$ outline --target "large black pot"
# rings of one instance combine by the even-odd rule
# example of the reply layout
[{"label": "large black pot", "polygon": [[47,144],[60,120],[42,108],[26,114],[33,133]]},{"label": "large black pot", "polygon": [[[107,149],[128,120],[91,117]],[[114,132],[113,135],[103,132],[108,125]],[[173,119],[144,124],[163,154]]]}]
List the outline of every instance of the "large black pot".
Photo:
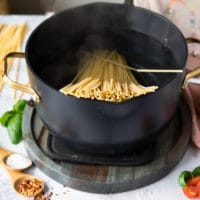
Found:
[{"label": "large black pot", "polygon": [[139,82],[144,85],[158,85],[159,89],[153,93],[135,98],[121,103],[111,103],[102,101],[83,99],[79,99],[72,96],[67,96],[59,92],[59,89],[71,81],[77,72],[77,65],[79,61],[79,57],[78,50],[83,49],[90,50],[102,48],[105,49],[115,49],[125,56],[130,66],[136,66],[140,68],[157,68],[184,69],[186,63],[187,53],[187,47],[184,37],[174,24],[165,18],[146,9],[118,4],[104,3],[95,3],[78,7],[64,11],[51,17],[39,25],[33,32],[29,38],[26,46],[25,57],[28,64],[29,77],[32,88],[39,97],[35,104],[37,112],[48,129],[55,135],[64,139],[68,144],[87,152],[91,153],[112,154],[124,153],[139,147],[144,148],[150,142],[157,137],[159,132],[170,120],[176,111],[180,99],[181,91],[181,86],[185,73],[151,73],[135,74]]}]

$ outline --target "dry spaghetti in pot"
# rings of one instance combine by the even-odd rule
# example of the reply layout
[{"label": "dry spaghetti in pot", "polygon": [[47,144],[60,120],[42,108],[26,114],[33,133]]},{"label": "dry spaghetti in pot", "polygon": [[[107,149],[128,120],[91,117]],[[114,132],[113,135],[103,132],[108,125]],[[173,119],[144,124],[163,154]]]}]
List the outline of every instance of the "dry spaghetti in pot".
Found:
[{"label": "dry spaghetti in pot", "polygon": [[150,86],[146,87],[138,83],[136,79],[133,75],[130,69],[125,68],[127,67],[121,67],[127,65],[126,59],[115,50],[111,51],[105,50],[100,50],[95,52],[91,55],[85,55],[82,60],[80,69],[78,73],[72,82],[60,89],[60,93],[61,92],[67,95],[72,95],[79,98],[81,97],[83,98],[100,100],[112,102],[120,102],[142,95],[155,91],[159,87],[155,86]]}]

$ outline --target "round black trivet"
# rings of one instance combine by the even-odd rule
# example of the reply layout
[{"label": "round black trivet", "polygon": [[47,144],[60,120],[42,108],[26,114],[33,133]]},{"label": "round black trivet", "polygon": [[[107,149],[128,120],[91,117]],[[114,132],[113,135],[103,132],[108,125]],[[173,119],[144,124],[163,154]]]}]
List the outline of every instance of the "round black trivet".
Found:
[{"label": "round black trivet", "polygon": [[155,153],[154,158],[152,161],[142,165],[136,166],[124,166],[81,164],[77,164],[69,162],[64,162],[61,160],[53,160],[48,154],[48,143],[49,131],[45,129],[42,122],[32,106],[26,106],[23,116],[23,120],[22,125],[25,147],[29,156],[38,168],[55,180],[65,185],[79,190],[97,193],[112,193],[121,192],[138,188],[147,185],[156,181],[167,175],[180,160],[186,151],[190,136],[191,124],[191,118],[189,109],[184,101],[182,100],[175,115],[168,126],[157,140],[155,147]]},{"label": "round black trivet", "polygon": [[130,153],[130,152],[126,154],[112,155],[90,154],[88,154],[82,151],[78,151],[78,150],[73,148],[66,143],[65,142],[65,141],[57,137],[52,134],[48,134],[47,143],[47,151],[45,152],[50,158],[54,160],[73,163],[92,164],[104,165],[125,166],[132,166],[141,165],[151,161],[154,157],[155,151],[156,141],[153,142],[147,145],[142,150],[137,149],[139,150]]}]

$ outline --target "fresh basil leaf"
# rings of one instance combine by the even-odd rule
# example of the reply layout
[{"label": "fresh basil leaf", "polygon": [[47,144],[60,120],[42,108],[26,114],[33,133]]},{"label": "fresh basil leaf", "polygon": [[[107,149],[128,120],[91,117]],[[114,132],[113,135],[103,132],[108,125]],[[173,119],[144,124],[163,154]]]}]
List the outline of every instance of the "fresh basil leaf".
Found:
[{"label": "fresh basil leaf", "polygon": [[178,182],[180,187],[182,187],[186,186],[187,180],[190,178],[192,178],[192,173],[189,171],[185,171],[181,172],[181,174],[179,175]]},{"label": "fresh basil leaf", "polygon": [[27,103],[27,101],[25,100],[20,100],[17,102],[16,103],[13,107],[13,111],[14,110],[19,113],[22,113]]},{"label": "fresh basil leaf", "polygon": [[1,116],[0,121],[1,125],[7,127],[9,120],[17,113],[14,111],[8,111],[6,112]]},{"label": "fresh basil leaf", "polygon": [[7,128],[11,143],[13,144],[17,144],[21,141],[22,137],[22,114],[18,113],[17,113],[9,120]]},{"label": "fresh basil leaf", "polygon": [[195,176],[200,175],[200,166],[196,167],[192,172],[192,176]]}]

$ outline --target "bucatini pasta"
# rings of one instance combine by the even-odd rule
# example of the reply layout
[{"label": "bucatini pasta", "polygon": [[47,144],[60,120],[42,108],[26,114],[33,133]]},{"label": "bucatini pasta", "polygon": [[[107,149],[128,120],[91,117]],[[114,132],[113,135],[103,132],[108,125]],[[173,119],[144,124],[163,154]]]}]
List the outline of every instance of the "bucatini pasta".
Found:
[{"label": "bucatini pasta", "polygon": [[60,89],[60,93],[61,92],[67,95],[72,95],[79,98],[81,97],[84,98],[94,99],[113,102],[121,102],[138,96],[147,94],[148,93],[153,92],[159,87],[155,86],[151,86],[147,87],[140,85],[133,75],[130,69],[123,67],[127,65],[125,58],[115,51],[110,51],[106,50],[104,51],[97,51],[91,55],[85,55],[82,61],[80,69],[77,75],[70,84],[67,85]]},{"label": "bucatini pasta", "polygon": [[[0,90],[1,90],[3,83],[2,77],[3,69],[3,65],[4,59],[7,54],[11,52],[14,52],[19,50],[25,34],[26,30],[26,25],[24,22],[23,24],[13,25],[0,24],[0,63],[0,85]],[[8,62],[8,71],[13,61],[13,59],[9,59]]]}]

